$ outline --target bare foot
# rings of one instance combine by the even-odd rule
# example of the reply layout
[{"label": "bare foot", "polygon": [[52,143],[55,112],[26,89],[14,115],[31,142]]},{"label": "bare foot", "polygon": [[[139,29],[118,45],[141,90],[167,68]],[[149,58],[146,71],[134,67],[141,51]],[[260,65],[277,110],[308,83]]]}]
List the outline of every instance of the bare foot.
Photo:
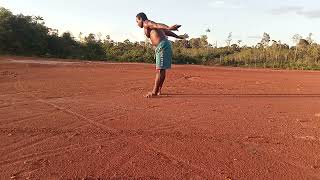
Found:
[{"label": "bare foot", "polygon": [[155,94],[151,92],[148,93],[148,94],[143,97],[148,98],[154,98],[158,96],[158,95]]}]

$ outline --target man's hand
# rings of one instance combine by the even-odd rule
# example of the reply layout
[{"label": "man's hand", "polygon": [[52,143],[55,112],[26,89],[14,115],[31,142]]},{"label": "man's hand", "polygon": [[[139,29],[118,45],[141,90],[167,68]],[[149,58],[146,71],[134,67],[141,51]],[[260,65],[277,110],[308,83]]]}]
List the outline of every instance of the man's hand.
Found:
[{"label": "man's hand", "polygon": [[170,27],[169,26],[169,30],[175,31],[179,31],[177,30],[182,26],[180,25],[176,25],[178,24],[174,25]]},{"label": "man's hand", "polygon": [[185,39],[189,38],[189,35],[187,34],[183,34],[185,35],[179,35],[179,39]]},{"label": "man's hand", "polygon": [[169,36],[179,39],[185,39],[189,38],[189,35],[187,34],[182,35],[178,35],[171,31],[167,30],[164,31],[167,36]]}]

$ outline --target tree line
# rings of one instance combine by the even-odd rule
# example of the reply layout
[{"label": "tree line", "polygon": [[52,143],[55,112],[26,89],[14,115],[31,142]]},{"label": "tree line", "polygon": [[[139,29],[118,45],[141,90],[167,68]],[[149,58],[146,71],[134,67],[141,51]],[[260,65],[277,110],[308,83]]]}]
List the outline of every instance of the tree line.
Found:
[{"label": "tree line", "polygon": [[[135,62],[154,63],[154,51],[149,41],[133,42],[127,40],[120,42],[113,41],[110,36],[102,38],[100,33],[96,34],[92,33],[86,36],[80,34],[77,41],[70,32],[65,32],[59,35],[59,31],[45,26],[44,19],[39,16],[28,16],[21,14],[14,15],[10,10],[0,7],[0,54],[6,54],[28,56],[35,56],[51,58],[76,59],[127,62]],[[172,42],[174,54],[173,63],[178,64],[191,64],[214,65],[235,66],[256,67],[275,68],[298,69],[311,69],[316,70],[320,69],[320,45],[313,41],[311,33],[306,39],[297,34],[292,38],[296,45],[291,47],[289,45],[271,39],[269,34],[264,33],[260,42],[255,46],[251,46],[241,45],[242,41],[238,40],[236,44],[232,44],[232,33],[230,33],[226,39],[226,47],[220,47],[208,43],[208,38],[205,34],[198,38],[193,38],[189,40],[177,40]]]}]

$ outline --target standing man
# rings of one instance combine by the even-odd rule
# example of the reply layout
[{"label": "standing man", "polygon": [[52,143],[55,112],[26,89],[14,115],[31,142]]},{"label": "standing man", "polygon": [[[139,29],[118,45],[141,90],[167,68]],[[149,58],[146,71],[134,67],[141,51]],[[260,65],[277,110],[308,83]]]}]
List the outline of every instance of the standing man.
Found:
[{"label": "standing man", "polygon": [[170,42],[167,37],[169,36],[174,37],[180,39],[184,39],[188,38],[188,34],[181,35],[177,35],[171,31],[177,31],[182,25],[175,25],[170,27],[164,24],[154,22],[148,19],[145,13],[139,13],[136,17],[136,22],[140,28],[144,28],[144,32],[146,36],[150,39],[153,46],[157,48],[155,49],[156,65],[156,69],[157,71],[153,91],[148,93],[145,97],[150,98],[157,97],[155,96],[161,95],[161,89],[166,77],[166,70],[171,68],[173,51],[172,53],[172,46]]}]

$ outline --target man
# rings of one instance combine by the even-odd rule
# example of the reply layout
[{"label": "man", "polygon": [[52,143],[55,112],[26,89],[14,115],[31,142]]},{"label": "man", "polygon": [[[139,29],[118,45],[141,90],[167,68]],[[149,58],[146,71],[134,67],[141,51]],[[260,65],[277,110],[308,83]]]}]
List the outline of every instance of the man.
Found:
[{"label": "man", "polygon": [[167,37],[168,36],[174,37],[179,39],[183,39],[188,38],[188,34],[181,35],[177,35],[171,31],[177,31],[182,25],[174,25],[170,27],[164,24],[154,22],[148,19],[145,13],[139,13],[136,17],[136,22],[140,28],[144,28],[144,32],[147,37],[150,38],[152,44],[155,48],[156,66],[157,71],[153,91],[148,93],[145,97],[150,98],[157,97],[155,96],[161,95],[161,90],[166,77],[166,70],[171,68],[172,60],[172,47],[170,42]]}]

